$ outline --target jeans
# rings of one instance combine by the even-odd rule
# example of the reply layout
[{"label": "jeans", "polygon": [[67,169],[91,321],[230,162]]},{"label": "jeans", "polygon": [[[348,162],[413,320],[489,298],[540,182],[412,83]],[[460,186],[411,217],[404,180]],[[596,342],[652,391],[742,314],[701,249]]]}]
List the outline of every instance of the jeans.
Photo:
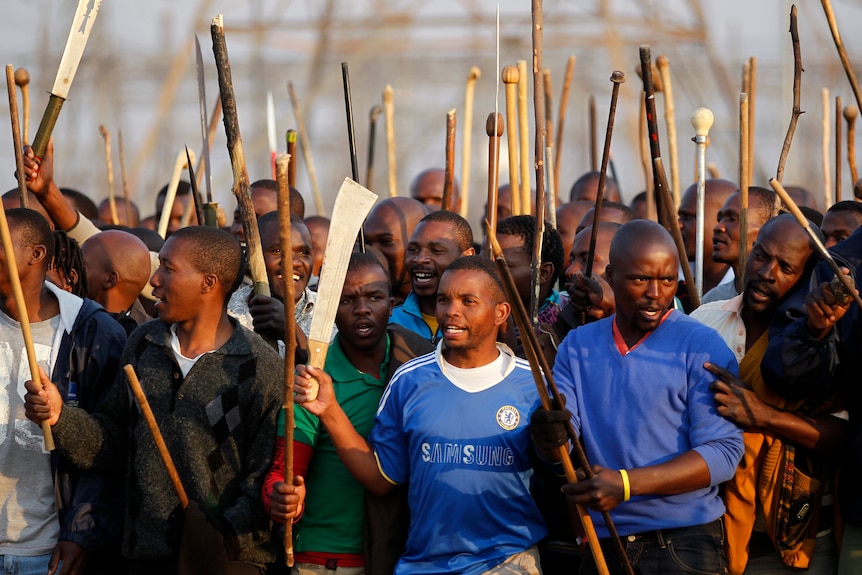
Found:
[{"label": "jeans", "polygon": [[[817,537],[813,554],[808,569],[804,571],[805,575],[835,575],[837,566],[837,549],[834,535],[831,531],[827,534]],[[783,562],[779,553],[776,551],[769,554],[749,559],[744,575],[777,575],[802,573],[802,570],[787,566]]]},{"label": "jeans", "polygon": [[48,563],[52,554],[43,554],[45,555],[29,556],[0,555],[0,559],[2,559],[3,569],[2,575],[46,575],[48,568]]},{"label": "jeans", "polygon": [[[724,534],[722,521],[719,519],[708,524],[672,529],[653,531],[621,537],[626,554],[637,575],[661,575],[682,574],[727,575],[727,565],[724,550]],[[625,573],[624,569],[615,549],[609,540],[601,540],[601,547],[610,573],[615,575]],[[589,550],[579,572],[580,575],[593,575],[598,573],[591,550]]]}]

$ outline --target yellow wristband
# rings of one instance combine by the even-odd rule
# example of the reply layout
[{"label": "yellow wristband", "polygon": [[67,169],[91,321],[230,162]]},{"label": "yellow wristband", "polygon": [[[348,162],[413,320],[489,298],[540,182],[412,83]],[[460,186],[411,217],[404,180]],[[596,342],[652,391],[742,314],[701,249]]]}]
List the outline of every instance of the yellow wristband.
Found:
[{"label": "yellow wristband", "polygon": [[623,496],[623,501],[629,501],[630,499],[631,492],[629,479],[627,471],[624,469],[620,469],[619,472],[622,479],[624,495]]}]

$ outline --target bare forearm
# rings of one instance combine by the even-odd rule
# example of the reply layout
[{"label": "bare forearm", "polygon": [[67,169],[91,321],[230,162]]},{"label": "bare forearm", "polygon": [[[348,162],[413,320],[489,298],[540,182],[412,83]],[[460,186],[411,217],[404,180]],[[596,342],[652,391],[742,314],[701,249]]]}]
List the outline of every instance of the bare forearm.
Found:
[{"label": "bare forearm", "polygon": [[689,492],[710,486],[710,472],[706,462],[700,454],[694,451],[689,451],[669,461],[660,464],[628,470],[631,488],[631,495],[671,495]]},{"label": "bare forearm", "polygon": [[839,446],[846,431],[847,422],[839,418],[829,415],[813,417],[803,417],[790,412],[771,408],[769,414],[761,428],[801,447],[818,451],[831,451]]},{"label": "bare forearm", "polygon": [[376,495],[381,496],[387,494],[394,486],[382,476],[372,449],[366,440],[358,434],[343,410],[338,406],[333,406],[320,416],[320,421],[327,430],[339,456],[345,466],[357,480],[367,489]]},{"label": "bare forearm", "polygon": [[35,194],[40,203],[52,219],[57,229],[68,230],[74,227],[78,220],[78,215],[75,209],[67,202],[56,184],[52,181],[48,187],[47,192]]}]

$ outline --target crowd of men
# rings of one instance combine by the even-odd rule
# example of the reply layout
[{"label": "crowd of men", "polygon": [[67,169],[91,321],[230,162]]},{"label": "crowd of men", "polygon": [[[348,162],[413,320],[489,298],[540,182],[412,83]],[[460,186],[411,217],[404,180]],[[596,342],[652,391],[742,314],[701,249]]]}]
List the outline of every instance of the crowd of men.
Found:
[{"label": "crowd of men", "polygon": [[[351,254],[324,369],[308,366],[307,336],[317,303],[316,284],[328,231],[326,218],[305,216],[301,193],[291,189],[291,259],[281,252],[274,180],[257,180],[250,188],[272,296],[256,295],[245,274],[244,237],[239,211],[223,229],[181,223],[193,196],[181,185],[174,206],[165,206],[166,188],[157,195],[156,215],[139,226],[136,205],[131,219],[109,225],[111,211],[56,184],[52,144],[41,159],[24,149],[30,209],[16,207],[16,192],[3,197],[39,370],[30,375],[8,261],[0,254],[0,552],[6,572],[20,574],[285,573],[284,524],[292,525],[293,573],[339,575],[601,573],[605,562],[611,573],[795,573],[862,573],[862,395],[858,390],[862,312],[835,285],[832,272],[795,218],[782,212],[771,189],[749,188],[747,235],[740,231],[740,194],[733,181],[707,181],[704,302],[695,308],[682,278],[678,247],[665,227],[640,215],[640,196],[627,206],[609,178],[603,207],[595,218],[598,173],[587,173],[572,186],[569,202],[556,206],[557,229],[546,225],[535,267],[536,219],[512,213],[510,189],[500,188],[496,234],[518,295],[511,300],[479,234],[459,215],[457,186],[448,212],[441,209],[443,171],[431,168],[415,177],[410,196],[381,199],[363,224],[366,251]],[[538,267],[538,337],[564,404],[542,409],[522,335],[512,324],[512,306],[531,307],[533,268]],[[862,203],[838,202],[815,222],[835,257],[852,277],[862,259]],[[123,366],[133,366],[190,504],[183,505],[144,415],[127,385]],[[283,368],[289,334],[296,337],[295,416],[292,445],[286,445]],[[677,212],[687,259],[694,260],[697,188],[686,191]],[[579,440],[592,468],[567,481],[560,457]],[[294,283],[295,329],[285,325],[283,279],[288,272]],[[584,533],[577,509],[588,512],[597,541]],[[169,209],[166,239],[151,231]],[[57,450],[47,451],[40,424],[50,428]],[[294,475],[284,477],[287,447],[291,447]],[[738,261],[742,248],[750,253],[742,270]]]}]

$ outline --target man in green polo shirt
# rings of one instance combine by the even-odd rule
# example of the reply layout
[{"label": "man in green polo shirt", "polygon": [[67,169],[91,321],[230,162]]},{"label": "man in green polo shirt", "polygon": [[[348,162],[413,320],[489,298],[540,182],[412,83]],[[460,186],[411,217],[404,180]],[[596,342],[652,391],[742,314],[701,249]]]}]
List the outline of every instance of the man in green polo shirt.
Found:
[{"label": "man in green polo shirt", "polygon": [[[294,439],[294,473],[306,478],[307,491],[304,510],[294,526],[295,574],[321,573],[321,567],[339,575],[391,572],[397,556],[383,557],[375,551],[382,539],[397,535],[395,528],[381,534],[362,532],[366,513],[375,513],[374,529],[378,530],[387,520],[378,521],[380,511],[392,520],[391,505],[369,499],[367,510],[364,503],[365,490],[342,464],[328,435],[317,418],[299,406],[295,412],[296,427]],[[328,351],[325,370],[333,379],[337,400],[358,432],[367,437],[372,427],[378,404],[389,378],[403,362],[433,350],[427,340],[400,326],[386,326],[392,307],[390,278],[374,255],[355,253],[351,258],[336,318],[338,334]],[[286,518],[288,489],[283,483],[283,415],[279,424],[279,441],[273,464],[262,489],[263,502],[273,520],[283,523]]]}]

